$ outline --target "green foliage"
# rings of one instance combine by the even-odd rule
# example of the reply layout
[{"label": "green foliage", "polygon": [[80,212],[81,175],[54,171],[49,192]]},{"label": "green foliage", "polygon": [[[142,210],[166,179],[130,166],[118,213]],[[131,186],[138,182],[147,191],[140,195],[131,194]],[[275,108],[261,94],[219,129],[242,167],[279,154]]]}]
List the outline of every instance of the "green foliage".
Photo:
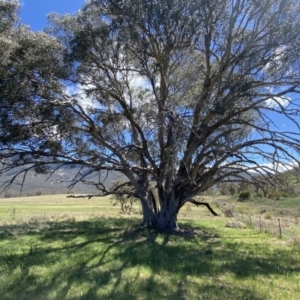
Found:
[{"label": "green foliage", "polygon": [[245,191],[241,191],[239,195],[239,201],[242,201],[250,199],[251,195],[251,192],[248,190],[243,190]]}]

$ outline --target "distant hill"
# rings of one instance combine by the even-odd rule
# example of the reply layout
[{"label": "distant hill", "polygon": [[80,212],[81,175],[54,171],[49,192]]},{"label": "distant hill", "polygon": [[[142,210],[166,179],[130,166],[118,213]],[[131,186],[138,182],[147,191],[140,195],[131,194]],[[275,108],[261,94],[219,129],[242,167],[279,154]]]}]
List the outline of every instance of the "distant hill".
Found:
[{"label": "distant hill", "polygon": [[[28,172],[23,187],[22,191],[22,195],[48,194],[69,193],[77,193],[87,194],[97,193],[95,187],[87,185],[80,183],[76,184],[74,188],[71,191],[69,187],[72,178],[76,175],[79,170],[79,167],[74,168],[63,168],[54,173],[50,178],[48,173],[45,175],[41,174],[37,174],[33,171]],[[112,182],[123,178],[123,175],[117,172],[113,171],[107,174],[103,172],[101,174],[101,178],[104,179],[105,177],[105,186],[109,187]],[[17,183],[13,184],[10,189],[6,193],[6,196],[10,197],[17,196],[21,193],[21,182],[22,178],[20,177]],[[0,177],[0,186],[6,181],[10,179],[17,174],[18,170],[16,169],[8,172],[1,176]],[[97,182],[99,174],[95,174],[88,177],[89,180]],[[5,192],[4,194],[0,194],[0,198],[5,195]]]}]

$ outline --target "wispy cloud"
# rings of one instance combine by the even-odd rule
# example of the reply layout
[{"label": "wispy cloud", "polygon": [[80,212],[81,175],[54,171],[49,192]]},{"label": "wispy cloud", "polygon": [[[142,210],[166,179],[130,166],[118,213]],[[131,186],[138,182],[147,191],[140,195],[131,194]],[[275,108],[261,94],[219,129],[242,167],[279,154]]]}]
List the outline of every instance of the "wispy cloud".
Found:
[{"label": "wispy cloud", "polygon": [[272,162],[259,165],[261,166],[261,171],[265,172],[276,173],[280,173],[288,171],[293,169],[299,167],[299,164],[295,161],[293,160],[289,162],[280,162],[272,163]]},{"label": "wispy cloud", "polygon": [[81,107],[86,111],[90,108],[94,108],[98,106],[97,105],[93,99],[93,98],[88,96],[89,91],[93,89],[95,87],[94,86],[90,84],[83,86],[85,85],[81,85],[77,84],[79,85],[73,85],[67,86],[65,92],[69,97],[74,98]]}]

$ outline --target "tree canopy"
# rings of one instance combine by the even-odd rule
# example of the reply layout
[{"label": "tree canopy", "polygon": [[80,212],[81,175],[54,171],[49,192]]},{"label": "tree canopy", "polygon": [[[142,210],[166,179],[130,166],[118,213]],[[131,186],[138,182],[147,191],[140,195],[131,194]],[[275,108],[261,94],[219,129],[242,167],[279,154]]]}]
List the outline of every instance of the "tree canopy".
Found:
[{"label": "tree canopy", "polygon": [[[71,186],[79,182],[97,186],[100,195],[117,194],[126,185],[130,186],[130,195],[140,199],[143,211],[143,224],[157,226],[162,229],[177,229],[177,214],[181,207],[188,202],[199,204],[193,197],[220,182],[264,180],[272,181],[272,175],[280,170],[275,166],[296,166],[299,160],[300,142],[299,136],[300,38],[299,0],[234,0],[177,0],[167,1],[145,0],[90,0],[74,15],[49,15],[50,24],[44,32],[33,32],[19,22],[17,16],[17,2],[0,0],[0,102],[0,151],[1,173],[17,168],[17,174],[4,188],[20,177],[24,179],[29,169],[50,174],[62,167],[78,167],[78,174],[72,179]],[[105,176],[100,176],[97,182],[90,180],[90,174],[102,174],[110,171],[118,171],[128,179],[120,188],[108,189],[104,183]],[[276,123],[278,119],[291,123],[297,130],[287,131]],[[153,185],[157,191],[157,198],[153,192]]]}]

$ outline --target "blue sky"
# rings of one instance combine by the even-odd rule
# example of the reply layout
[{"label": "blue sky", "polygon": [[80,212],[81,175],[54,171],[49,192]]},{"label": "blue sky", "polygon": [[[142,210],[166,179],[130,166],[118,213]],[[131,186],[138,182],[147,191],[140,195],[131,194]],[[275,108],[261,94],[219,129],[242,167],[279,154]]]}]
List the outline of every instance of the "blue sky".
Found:
[{"label": "blue sky", "polygon": [[18,0],[21,4],[20,14],[22,23],[30,25],[31,29],[35,31],[36,30],[42,30],[46,26],[47,22],[46,15],[51,12],[56,12],[61,14],[66,13],[73,13],[80,9],[83,5],[85,1],[83,0]]}]

